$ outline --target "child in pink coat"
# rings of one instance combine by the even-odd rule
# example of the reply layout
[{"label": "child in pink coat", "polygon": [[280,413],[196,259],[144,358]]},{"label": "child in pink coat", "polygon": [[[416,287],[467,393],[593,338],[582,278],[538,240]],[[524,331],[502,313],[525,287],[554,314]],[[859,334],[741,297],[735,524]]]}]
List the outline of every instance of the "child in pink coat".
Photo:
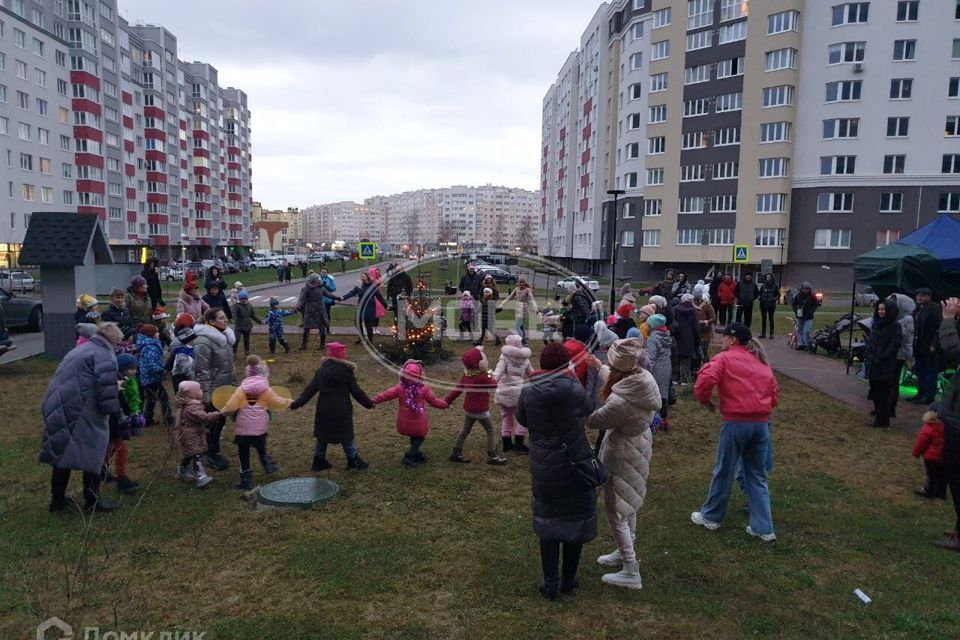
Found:
[{"label": "child in pink coat", "polygon": [[448,403],[436,397],[431,388],[422,382],[423,372],[422,363],[417,360],[406,360],[401,371],[399,384],[376,395],[372,400],[375,405],[397,399],[399,403],[397,418],[397,431],[402,435],[409,436],[411,446],[402,459],[402,464],[408,468],[427,462],[427,458],[420,450],[429,429],[426,408],[426,404],[441,409],[448,409]]},{"label": "child in pink coat", "polygon": [[278,410],[288,408],[293,399],[279,397],[271,387],[268,379],[269,369],[259,356],[252,355],[247,358],[246,377],[220,412],[225,414],[236,411],[236,428],[234,442],[238,448],[241,481],[235,488],[249,491],[252,487],[252,471],[250,463],[250,448],[256,449],[265,473],[269,475],[275,473],[279,469],[267,452],[266,441],[270,418],[269,410]]},{"label": "child in pink coat", "polygon": [[[501,432],[504,452],[513,450],[524,455],[530,451],[524,442],[527,430],[516,420],[516,410],[523,384],[533,371],[530,360],[531,350],[523,345],[521,336],[513,334],[506,337],[506,343],[501,352],[500,358],[492,376],[498,382],[494,397],[495,403],[499,406],[501,417]],[[515,442],[510,438],[515,438]]]}]

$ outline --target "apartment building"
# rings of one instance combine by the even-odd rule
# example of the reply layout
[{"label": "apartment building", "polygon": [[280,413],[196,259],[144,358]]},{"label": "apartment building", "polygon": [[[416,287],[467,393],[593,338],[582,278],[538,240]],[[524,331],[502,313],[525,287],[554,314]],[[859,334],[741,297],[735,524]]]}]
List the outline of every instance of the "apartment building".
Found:
[{"label": "apartment building", "polygon": [[[602,125],[607,136],[592,201],[585,203],[603,223],[595,248],[602,256],[583,259],[566,240],[569,209],[585,204],[569,191],[568,172],[585,159],[569,160],[569,119],[586,114],[577,107],[598,99],[582,81],[571,82],[571,71],[588,69],[593,55],[582,47],[569,57],[544,99],[540,252],[585,272],[609,272],[608,234],[613,232],[611,189],[621,190],[616,220],[618,251],[616,274],[644,280],[660,277],[667,268],[683,269],[699,279],[714,265],[733,270],[755,270],[766,261],[788,280],[822,279],[822,266],[831,267],[831,281],[850,280],[853,257],[898,238],[937,216],[960,212],[960,156],[958,82],[960,65],[960,2],[923,0],[858,2],[781,0],[619,0],[599,7],[607,22],[604,39],[608,62],[598,102],[608,106]],[[732,264],[735,244],[749,248],[747,265]]]},{"label": "apartment building", "polygon": [[68,45],[65,41],[37,24],[5,7],[0,7],[0,166],[2,170],[0,204],[0,268],[15,266],[31,214],[36,211],[54,211],[72,207],[74,193],[73,158],[69,145],[73,135],[70,119],[70,76],[67,66]]},{"label": "apartment building", "polygon": [[62,204],[69,209],[100,217],[116,260],[136,260],[141,247],[148,244],[160,258],[224,256],[229,250],[250,245],[251,160],[250,117],[246,95],[238,89],[220,87],[216,69],[207,63],[179,61],[176,36],[160,26],[129,24],[119,14],[116,0],[0,0],[9,11],[52,33],[67,44],[65,66],[69,71],[69,110],[57,113],[59,121],[73,127],[72,134],[62,141],[62,148],[72,153],[74,189]]}]

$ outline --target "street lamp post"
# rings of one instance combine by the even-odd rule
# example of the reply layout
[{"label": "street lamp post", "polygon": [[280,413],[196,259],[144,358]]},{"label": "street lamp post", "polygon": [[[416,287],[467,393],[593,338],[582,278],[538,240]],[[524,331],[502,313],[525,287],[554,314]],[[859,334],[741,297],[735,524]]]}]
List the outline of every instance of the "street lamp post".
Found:
[{"label": "street lamp post", "polygon": [[619,243],[617,233],[618,211],[618,197],[625,194],[625,190],[615,189],[607,190],[607,195],[613,195],[614,199],[612,232],[611,237],[611,258],[610,262],[611,266],[610,281],[610,302],[609,313],[613,312],[615,301],[615,286],[616,288],[615,271],[618,247]]}]

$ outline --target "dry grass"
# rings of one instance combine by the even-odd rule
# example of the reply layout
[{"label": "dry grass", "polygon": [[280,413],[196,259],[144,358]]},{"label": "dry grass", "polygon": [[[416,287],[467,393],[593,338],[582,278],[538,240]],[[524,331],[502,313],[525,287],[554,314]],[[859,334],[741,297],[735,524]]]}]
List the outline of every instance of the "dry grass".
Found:
[{"label": "dry grass", "polygon": [[[953,521],[947,505],[915,501],[909,490],[922,481],[922,465],[909,458],[910,436],[903,432],[866,430],[859,414],[798,384],[783,380],[783,402],[774,419],[775,469],[770,479],[778,543],[764,546],[742,532],[747,520],[737,495],[722,529],[714,534],[689,524],[688,516],[705,497],[713,460],[718,421],[683,395],[671,418],[671,433],[657,435],[647,502],[637,523],[645,589],[637,594],[602,586],[594,558],[612,545],[607,528],[585,550],[579,594],[556,605],[543,601],[534,589],[540,577],[536,541],[530,529],[529,477],[524,458],[514,456],[506,468],[445,462],[462,417],[462,401],[450,412],[431,411],[431,433],[424,448],[432,463],[410,471],[398,465],[406,443],[394,430],[395,406],[356,411],[357,439],[370,470],[346,474],[341,451],[333,451],[331,478],[341,483],[344,495],[325,507],[303,513],[247,511],[235,490],[236,463],[205,491],[194,491],[173,479],[162,430],[152,429],[131,443],[131,466],[138,481],[157,477],[141,502],[126,497],[120,513],[95,518],[86,536],[79,517],[47,514],[49,468],[36,463],[39,426],[38,405],[53,365],[36,359],[0,366],[0,397],[4,398],[0,457],[0,638],[27,637],[38,622],[54,614],[75,624],[125,629],[206,629],[208,638],[462,638],[805,637],[955,638],[959,617],[951,588],[960,557],[936,550],[927,542]],[[313,406],[275,417],[269,445],[283,476],[310,474]],[[316,365],[317,354],[277,357],[272,380],[298,392]],[[395,383],[395,375],[373,367],[365,353],[353,347],[363,386],[370,394]],[[482,429],[468,440],[468,455],[483,460]],[[457,377],[456,364],[433,367],[432,374]],[[852,596],[858,586],[875,599],[868,607]],[[254,336],[255,346],[264,348],[266,336]]]}]

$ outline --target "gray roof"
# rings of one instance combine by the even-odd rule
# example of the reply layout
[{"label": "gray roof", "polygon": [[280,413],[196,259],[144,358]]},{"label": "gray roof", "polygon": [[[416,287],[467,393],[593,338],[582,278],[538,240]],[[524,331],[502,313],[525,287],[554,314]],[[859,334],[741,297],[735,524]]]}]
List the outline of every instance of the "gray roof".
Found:
[{"label": "gray roof", "polygon": [[87,251],[92,242],[97,263],[112,263],[112,256],[96,215],[67,212],[33,212],[31,217],[20,255],[19,262],[24,265],[78,266],[83,265]]}]

